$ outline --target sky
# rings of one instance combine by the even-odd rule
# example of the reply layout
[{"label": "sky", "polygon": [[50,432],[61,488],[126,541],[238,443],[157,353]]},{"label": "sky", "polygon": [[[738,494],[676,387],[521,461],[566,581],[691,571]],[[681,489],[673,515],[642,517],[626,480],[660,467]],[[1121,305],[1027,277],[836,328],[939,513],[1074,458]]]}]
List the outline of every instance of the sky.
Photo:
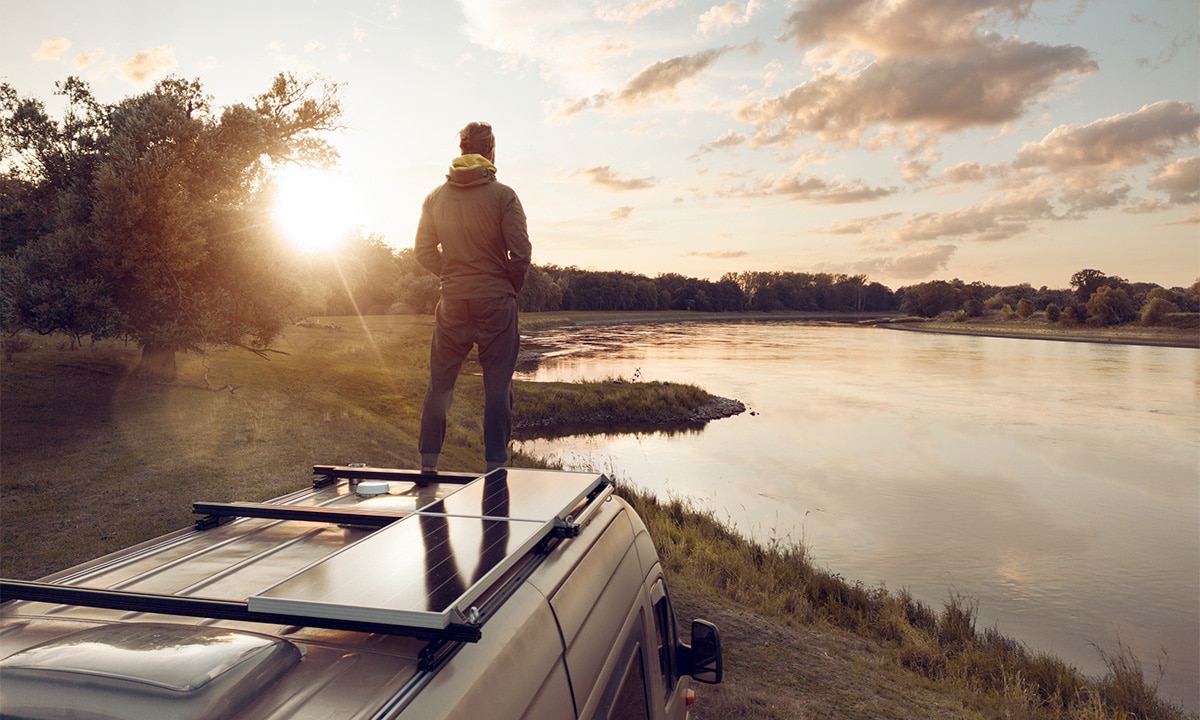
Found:
[{"label": "sky", "polygon": [[457,148],[457,130],[471,121],[488,121],[496,131],[498,178],[516,190],[527,214],[536,264],[718,279],[727,272],[780,271],[863,274],[892,288],[938,279],[1067,288],[1072,273],[1088,267],[1139,282],[1188,287],[1200,277],[1200,4],[1193,0],[896,0],[630,0],[464,0],[437,2],[348,0],[128,1],[0,0],[0,77],[23,95],[37,97],[56,113],[55,83],[76,74],[106,103],[139,94],[167,75],[200,80],[217,108],[253,100],[281,70],[316,75],[340,85],[345,128],[330,139],[341,155],[337,178],[346,191],[326,209],[399,248],[411,247],[422,198],[442,181]]}]

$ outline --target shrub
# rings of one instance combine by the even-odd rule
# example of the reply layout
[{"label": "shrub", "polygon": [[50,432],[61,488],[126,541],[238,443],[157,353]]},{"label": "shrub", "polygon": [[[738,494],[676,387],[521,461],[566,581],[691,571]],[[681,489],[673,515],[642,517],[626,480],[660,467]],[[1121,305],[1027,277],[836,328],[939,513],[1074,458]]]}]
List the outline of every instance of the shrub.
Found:
[{"label": "shrub", "polygon": [[5,359],[10,359],[14,353],[24,352],[30,349],[32,345],[32,340],[28,337],[24,335],[11,335],[3,338],[2,343],[2,349]]},{"label": "shrub", "polygon": [[1137,310],[1132,299],[1124,289],[1104,286],[1094,292],[1086,305],[1088,323],[1098,325],[1112,325],[1130,321],[1137,318]]},{"label": "shrub", "polygon": [[1016,311],[1017,315],[1024,319],[1031,317],[1036,310],[1036,304],[1031,300],[1027,298],[1023,298],[1016,304]]},{"label": "shrub", "polygon": [[1178,311],[1178,308],[1171,302],[1162,297],[1152,297],[1146,302],[1141,311],[1140,316],[1141,324],[1147,326],[1156,326],[1165,324],[1168,314]]},{"label": "shrub", "polygon": [[984,305],[985,309],[1000,309],[1011,304],[1011,300],[1010,296],[1002,292],[994,295],[988,298],[984,301]]},{"label": "shrub", "polygon": [[1058,322],[1062,313],[1061,307],[1054,303],[1050,303],[1046,308],[1045,312],[1047,320],[1050,322]]}]

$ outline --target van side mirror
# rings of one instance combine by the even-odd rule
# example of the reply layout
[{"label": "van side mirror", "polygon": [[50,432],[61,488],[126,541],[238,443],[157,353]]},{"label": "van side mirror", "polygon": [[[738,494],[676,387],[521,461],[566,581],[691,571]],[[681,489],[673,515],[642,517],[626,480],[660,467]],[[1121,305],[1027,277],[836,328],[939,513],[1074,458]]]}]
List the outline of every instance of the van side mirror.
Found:
[{"label": "van side mirror", "polygon": [[713,623],[703,620],[694,620],[691,629],[691,646],[687,653],[689,662],[683,665],[691,677],[698,682],[709,684],[720,684],[723,674],[723,666],[722,653],[718,629]]}]

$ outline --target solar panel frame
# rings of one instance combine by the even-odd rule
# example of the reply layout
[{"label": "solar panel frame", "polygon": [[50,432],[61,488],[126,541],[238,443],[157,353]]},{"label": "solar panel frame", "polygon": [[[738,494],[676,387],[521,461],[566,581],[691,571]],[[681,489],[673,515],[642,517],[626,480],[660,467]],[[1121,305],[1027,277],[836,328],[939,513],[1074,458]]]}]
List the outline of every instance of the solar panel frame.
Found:
[{"label": "solar panel frame", "polygon": [[609,483],[603,475],[508,468],[490,473],[353,544],[306,567],[246,600],[248,610],[438,629],[473,621],[470,606],[555,528],[572,525],[572,514],[601,486]]}]

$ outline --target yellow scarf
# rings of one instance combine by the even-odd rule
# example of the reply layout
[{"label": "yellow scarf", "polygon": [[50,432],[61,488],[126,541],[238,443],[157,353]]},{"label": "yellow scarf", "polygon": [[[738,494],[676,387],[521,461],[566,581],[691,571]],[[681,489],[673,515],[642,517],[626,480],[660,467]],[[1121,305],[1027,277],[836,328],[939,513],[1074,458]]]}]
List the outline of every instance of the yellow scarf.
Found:
[{"label": "yellow scarf", "polygon": [[471,169],[477,167],[485,167],[493,171],[497,170],[493,163],[483,156],[478,154],[467,154],[456,158],[451,162],[451,167],[457,169]]}]

